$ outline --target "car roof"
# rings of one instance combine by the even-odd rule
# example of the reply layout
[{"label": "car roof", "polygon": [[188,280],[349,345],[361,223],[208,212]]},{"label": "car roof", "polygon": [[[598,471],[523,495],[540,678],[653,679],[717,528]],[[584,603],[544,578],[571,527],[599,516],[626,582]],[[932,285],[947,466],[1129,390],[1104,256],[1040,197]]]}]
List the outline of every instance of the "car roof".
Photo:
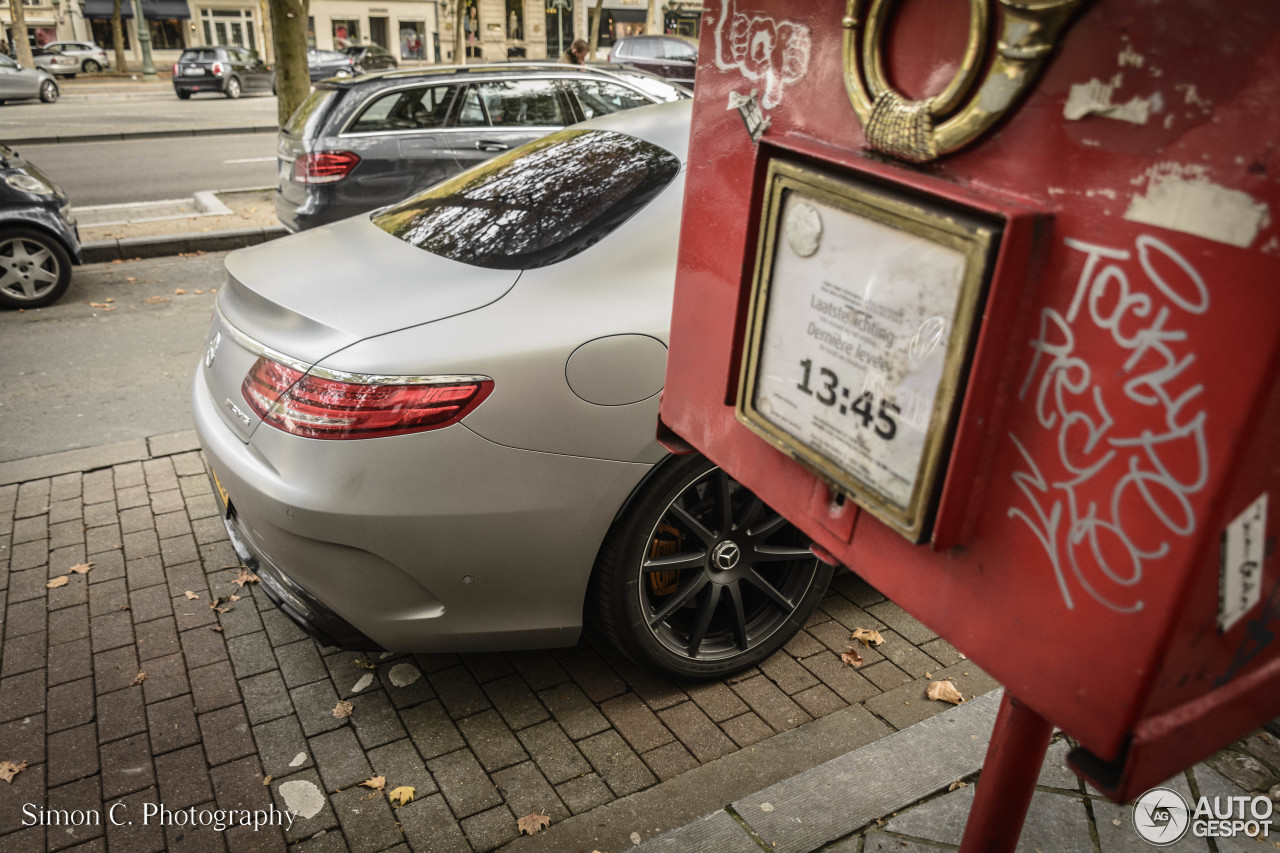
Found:
[{"label": "car roof", "polygon": [[683,165],[687,162],[693,103],[692,98],[677,101],[624,110],[574,125],[574,129],[589,129],[615,131],[627,134],[661,147],[676,156]]},{"label": "car roof", "polygon": [[628,74],[644,74],[660,81],[670,83],[665,79],[631,67],[618,64],[593,63],[585,66],[579,66],[551,61],[522,61],[514,62],[390,69],[362,75],[358,77],[323,81],[325,86],[335,88],[348,88],[378,82],[398,82],[417,79],[430,80],[447,77],[463,77],[477,75],[491,76],[498,75],[522,76],[550,72],[561,75],[614,76],[614,72],[624,71]]}]

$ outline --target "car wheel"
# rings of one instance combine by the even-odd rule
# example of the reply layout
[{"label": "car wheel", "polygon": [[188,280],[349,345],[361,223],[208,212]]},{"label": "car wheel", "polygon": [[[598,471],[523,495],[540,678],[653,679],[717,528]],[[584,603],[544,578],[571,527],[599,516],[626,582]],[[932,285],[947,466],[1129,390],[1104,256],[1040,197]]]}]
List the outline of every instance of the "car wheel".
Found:
[{"label": "car wheel", "polygon": [[788,641],[802,626],[825,591],[834,569],[812,557],[805,535],[702,455],[670,457],[638,490],[614,524],[603,545],[592,580],[593,618],[606,637],[633,660],[677,678],[715,678],[760,663]]},{"label": "car wheel", "polygon": [[51,80],[47,80],[41,84],[39,95],[41,101],[45,103],[53,103],[58,100],[59,92],[57,85]]},{"label": "car wheel", "polygon": [[0,305],[12,308],[36,308],[51,304],[63,295],[69,286],[71,275],[71,260],[65,248],[55,239],[43,233],[27,229],[14,229],[0,232]]},{"label": "car wheel", "polygon": [[90,59],[86,59],[82,64],[82,70],[86,73],[95,73],[101,71],[101,66],[97,61]]},{"label": "car wheel", "polygon": [[179,99],[186,100],[190,99],[192,93],[188,91],[177,90],[176,94]]},{"label": "car wheel", "polygon": [[226,81],[225,94],[228,99],[236,99],[240,97],[241,93],[241,85],[239,79],[233,76]]}]

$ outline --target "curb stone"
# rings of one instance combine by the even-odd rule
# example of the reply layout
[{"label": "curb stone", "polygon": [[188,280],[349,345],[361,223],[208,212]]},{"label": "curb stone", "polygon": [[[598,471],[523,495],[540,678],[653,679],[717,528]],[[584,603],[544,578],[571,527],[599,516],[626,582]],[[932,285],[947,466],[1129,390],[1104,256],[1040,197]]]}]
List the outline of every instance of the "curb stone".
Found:
[{"label": "curb stone", "polygon": [[151,237],[129,238],[90,242],[82,245],[83,263],[92,263],[160,257],[195,251],[222,251],[260,244],[291,233],[283,226],[264,226],[251,228],[202,233],[162,235]]}]

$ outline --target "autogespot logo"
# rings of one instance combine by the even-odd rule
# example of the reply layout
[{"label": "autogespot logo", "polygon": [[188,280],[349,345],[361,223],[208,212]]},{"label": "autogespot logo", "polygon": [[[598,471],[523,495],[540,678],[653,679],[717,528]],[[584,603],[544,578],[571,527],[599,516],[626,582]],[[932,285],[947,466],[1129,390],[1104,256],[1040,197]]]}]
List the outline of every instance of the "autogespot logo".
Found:
[{"label": "autogespot logo", "polygon": [[1157,846],[1171,845],[1182,839],[1190,828],[1191,814],[1187,801],[1176,791],[1165,787],[1158,787],[1145,792],[1133,805],[1133,824],[1140,836],[1146,841]]},{"label": "autogespot logo", "polygon": [[1156,846],[1168,846],[1182,839],[1189,831],[1197,838],[1228,838],[1244,835],[1254,838],[1269,838],[1275,805],[1268,796],[1200,796],[1193,811],[1185,798],[1176,791],[1166,787],[1157,787],[1146,792],[1133,805],[1133,821],[1135,829],[1144,840]]}]

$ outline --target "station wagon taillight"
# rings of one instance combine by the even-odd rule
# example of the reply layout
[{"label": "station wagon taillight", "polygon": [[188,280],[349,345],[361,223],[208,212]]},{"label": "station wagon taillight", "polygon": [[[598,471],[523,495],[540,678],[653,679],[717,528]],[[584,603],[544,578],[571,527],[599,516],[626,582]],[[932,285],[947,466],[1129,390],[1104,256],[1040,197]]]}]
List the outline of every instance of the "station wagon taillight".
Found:
[{"label": "station wagon taillight", "polygon": [[215,76],[221,76],[224,70],[223,65],[219,62],[215,61],[212,66],[212,74]]},{"label": "station wagon taillight", "polygon": [[334,152],[316,152],[299,155],[294,163],[293,180],[299,183],[319,184],[337,182],[346,177],[360,161],[360,157],[353,152],[338,151]]},{"label": "station wagon taillight", "polygon": [[333,440],[385,437],[438,429],[456,424],[483,402],[493,390],[493,380],[470,377],[433,377],[398,383],[395,377],[345,375],[348,382],[313,375],[260,356],[250,369],[242,385],[242,394],[250,406],[269,426],[302,437]]}]

